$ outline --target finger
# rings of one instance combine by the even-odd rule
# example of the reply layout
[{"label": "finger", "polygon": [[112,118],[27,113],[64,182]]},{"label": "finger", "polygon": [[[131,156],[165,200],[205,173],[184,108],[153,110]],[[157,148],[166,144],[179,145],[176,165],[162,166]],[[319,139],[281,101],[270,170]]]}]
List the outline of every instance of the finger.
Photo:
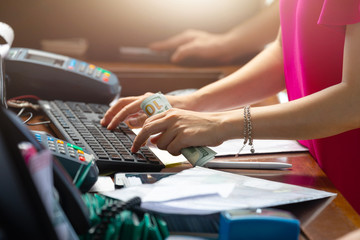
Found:
[{"label": "finger", "polygon": [[147,118],[147,115],[144,113],[140,114],[134,116],[131,116],[126,119],[125,120],[124,122],[131,128],[137,128],[141,127]]},{"label": "finger", "polygon": [[162,41],[155,42],[149,45],[149,46],[151,49],[160,51],[163,50],[171,50],[175,49],[180,46],[193,40],[194,36],[191,36],[185,32],[180,34]]},{"label": "finger", "polygon": [[142,129],[139,133],[134,140],[131,150],[133,152],[137,152],[143,143],[145,143],[150,136],[155,134],[160,133],[166,130],[167,126],[166,122],[164,121],[159,120],[159,121],[151,123],[152,124],[146,123],[145,123]]},{"label": "finger", "polygon": [[[168,146],[174,139],[176,135],[174,132],[168,129],[159,136],[157,136],[156,143],[157,147],[162,150],[167,150]],[[153,139],[152,140],[153,142]]]},{"label": "finger", "polygon": [[139,111],[140,109],[140,105],[142,101],[142,99],[139,99],[125,106],[112,118],[110,122],[107,126],[107,129],[111,130],[115,128],[123,121],[130,115]]},{"label": "finger", "polygon": [[176,136],[168,145],[166,150],[171,154],[175,156],[180,155],[181,153],[181,149],[186,148],[184,147],[188,147],[189,146],[182,145],[179,140],[179,136]]},{"label": "finger", "polygon": [[171,61],[175,63],[181,62],[185,60],[195,56],[198,55],[198,47],[193,44],[195,43],[191,42],[190,43],[180,46],[174,53],[171,58]]},{"label": "finger", "polygon": [[157,142],[158,140],[161,136],[161,134],[159,134],[155,136],[150,139],[150,143],[156,145],[157,145]]},{"label": "finger", "polygon": [[125,106],[136,99],[135,97],[126,97],[128,98],[123,98],[118,100],[113,106],[109,108],[100,122],[103,126],[107,126],[110,122],[113,117]]},{"label": "finger", "polygon": [[149,92],[139,97],[133,97],[133,102],[131,102],[127,105],[123,106],[123,108],[118,111],[115,116],[112,117],[112,119],[110,119],[110,123],[106,126],[109,130],[113,129],[121,122],[125,120],[128,116],[138,112],[141,110],[140,107],[141,102],[146,98],[154,93]]},{"label": "finger", "polygon": [[[130,125],[133,126],[140,127],[145,124],[145,120],[147,124],[151,124],[150,123],[158,120],[163,118],[167,116],[169,111],[173,110],[174,109],[170,109],[170,110],[160,113],[153,115],[149,117],[141,110],[139,113],[143,113],[143,115],[134,115],[130,116],[129,119],[130,120],[134,120],[134,122],[131,122]],[[138,116],[138,119],[133,119],[133,117],[131,116]],[[136,126],[136,125],[140,125],[141,126]]]},{"label": "finger", "polygon": [[139,102],[141,103],[144,99],[153,94],[153,93],[149,92],[141,96],[123,98],[117,101],[105,114],[103,118],[100,122],[103,126],[108,126],[114,117],[119,114],[119,112],[123,111],[123,115],[125,115],[118,121],[120,122],[124,120],[127,116],[135,113],[139,111],[140,110],[140,106]]}]

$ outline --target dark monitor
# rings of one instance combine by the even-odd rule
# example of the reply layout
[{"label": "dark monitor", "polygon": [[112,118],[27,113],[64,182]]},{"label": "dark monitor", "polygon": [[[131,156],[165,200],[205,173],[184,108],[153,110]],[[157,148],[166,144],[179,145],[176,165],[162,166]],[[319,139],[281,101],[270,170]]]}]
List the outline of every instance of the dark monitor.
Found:
[{"label": "dark monitor", "polygon": [[90,44],[88,51],[91,56],[110,56],[118,54],[118,46],[136,46],[140,47],[147,46],[150,42],[168,37],[189,28],[198,29],[214,32],[223,32],[228,30],[252,15],[264,5],[265,0],[75,0],[50,1],[46,0],[3,0],[0,4],[0,20],[9,24],[14,30],[15,34],[14,47],[24,47],[41,49],[41,39],[72,38],[85,37]]}]

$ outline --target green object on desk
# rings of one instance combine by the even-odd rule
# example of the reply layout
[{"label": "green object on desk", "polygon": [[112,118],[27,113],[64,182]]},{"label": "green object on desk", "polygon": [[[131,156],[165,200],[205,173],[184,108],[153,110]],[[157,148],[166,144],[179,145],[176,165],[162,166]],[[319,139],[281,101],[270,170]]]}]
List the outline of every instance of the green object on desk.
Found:
[{"label": "green object on desk", "polygon": [[151,223],[148,229],[149,229],[149,234],[148,239],[153,240],[161,240],[162,238],[160,231],[157,224],[156,218],[154,216],[150,215],[150,223]]},{"label": "green object on desk", "polygon": [[[120,239],[139,240],[137,239],[161,240],[167,238],[169,235],[166,222],[158,216],[156,216],[144,210],[139,207],[139,199],[134,198],[127,202],[123,202],[119,200],[114,199],[98,194],[93,195],[88,193],[83,195],[83,199],[89,209],[90,215],[91,228],[87,234],[80,236],[81,239],[99,239],[111,240]],[[137,208],[131,209],[136,206]]]},{"label": "green object on desk", "polygon": [[156,222],[160,232],[163,238],[165,238],[169,236],[169,231],[166,223],[163,219],[159,217],[155,217]]},{"label": "green object on desk", "polygon": [[139,221],[138,217],[135,213],[128,211],[124,211],[119,214],[123,216],[123,224],[122,226],[120,235],[120,239],[127,239],[131,240],[144,239],[142,236],[143,229],[144,223],[143,221]]}]

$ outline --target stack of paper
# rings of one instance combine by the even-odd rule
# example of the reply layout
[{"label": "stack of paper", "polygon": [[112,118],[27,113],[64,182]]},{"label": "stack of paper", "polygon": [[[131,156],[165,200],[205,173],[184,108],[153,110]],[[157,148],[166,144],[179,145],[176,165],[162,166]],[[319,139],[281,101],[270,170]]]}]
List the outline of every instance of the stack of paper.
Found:
[{"label": "stack of paper", "polygon": [[298,186],[234,174],[200,167],[195,167],[181,172],[163,179],[153,184],[148,184],[126,188],[111,192],[103,193],[108,196],[125,201],[135,196],[141,197],[142,201],[142,207],[157,212],[172,214],[210,214],[226,210],[270,207],[319,199],[326,198],[336,195],[334,193],[326,192]]}]

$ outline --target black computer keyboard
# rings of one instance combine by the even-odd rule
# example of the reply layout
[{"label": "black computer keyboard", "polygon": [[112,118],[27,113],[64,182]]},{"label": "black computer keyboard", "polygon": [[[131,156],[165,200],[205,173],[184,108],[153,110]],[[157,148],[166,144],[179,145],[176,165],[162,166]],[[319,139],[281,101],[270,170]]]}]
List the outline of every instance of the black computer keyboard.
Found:
[{"label": "black computer keyboard", "polygon": [[164,166],[152,151],[148,147],[144,146],[136,153],[131,153],[130,149],[133,141],[136,135],[127,125],[123,123],[119,125],[117,129],[110,131],[100,125],[100,120],[109,107],[101,104],[92,104],[80,102],[67,102],[59,100],[48,101],[40,100],[39,103],[44,112],[47,114],[52,123],[53,130],[65,140],[83,148],[88,152],[94,155],[96,160],[97,165],[101,174],[108,174],[116,172],[128,172],[133,171],[137,172],[156,171],[160,171]]}]

